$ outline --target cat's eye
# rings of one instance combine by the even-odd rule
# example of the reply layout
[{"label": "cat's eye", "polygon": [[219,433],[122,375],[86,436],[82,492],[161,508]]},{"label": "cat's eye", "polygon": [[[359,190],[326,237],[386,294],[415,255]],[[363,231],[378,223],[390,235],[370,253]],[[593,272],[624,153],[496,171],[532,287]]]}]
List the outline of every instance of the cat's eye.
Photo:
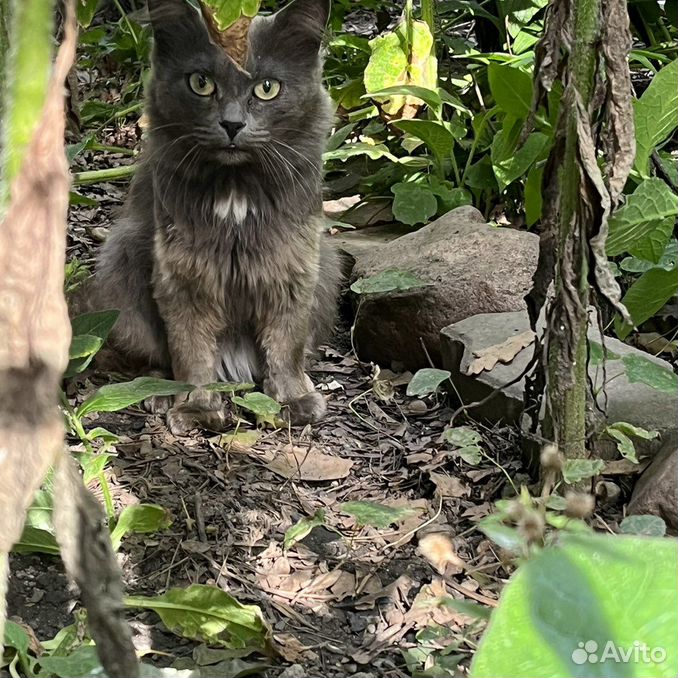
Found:
[{"label": "cat's eye", "polygon": [[212,95],[216,88],[214,80],[209,76],[202,73],[194,73],[189,76],[188,82],[191,89],[197,95],[205,97]]},{"label": "cat's eye", "polygon": [[281,85],[279,81],[272,79],[265,79],[255,85],[254,89],[254,93],[256,97],[262,100],[270,100],[276,97],[279,93],[281,89]]}]

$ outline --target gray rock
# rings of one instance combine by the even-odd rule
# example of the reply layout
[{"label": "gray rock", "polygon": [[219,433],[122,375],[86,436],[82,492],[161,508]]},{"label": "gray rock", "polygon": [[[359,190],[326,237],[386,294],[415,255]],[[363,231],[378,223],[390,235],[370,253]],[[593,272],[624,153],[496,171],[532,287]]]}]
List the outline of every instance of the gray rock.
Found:
[{"label": "gray rock", "polygon": [[297,664],[293,664],[285,669],[280,675],[279,678],[309,678],[308,672],[306,670],[302,665]]},{"label": "gray rock", "polygon": [[331,237],[331,241],[341,250],[355,261],[359,256],[369,254],[377,248],[402,236],[412,232],[412,227],[397,223],[390,223],[376,226],[372,226],[351,231],[346,231]]},{"label": "gray rock", "polygon": [[[505,387],[527,367],[533,352],[533,346],[526,347],[508,364],[499,363],[491,370],[470,377],[466,374],[474,352],[498,344],[529,329],[529,322],[526,311],[508,313],[483,314],[468,318],[443,329],[441,335],[442,365],[452,372],[454,384],[465,404],[481,400],[497,388],[501,391],[485,404],[473,410],[474,414],[493,422],[517,423],[522,410],[524,379]],[[657,390],[643,383],[630,382],[622,359],[631,356],[644,359],[670,372],[672,367],[666,362],[615,339],[605,337],[605,343],[609,356],[604,373],[601,365],[590,365],[589,373],[597,393],[598,405],[605,410],[608,423],[624,421],[649,430],[658,430],[663,436],[678,429],[678,391],[668,392]],[[657,443],[649,443],[635,439],[636,447],[646,453],[656,452]],[[590,327],[589,340],[600,344],[600,336],[596,328]],[[607,402],[602,390],[605,375]]]},{"label": "gray rock", "polygon": [[440,330],[450,324],[480,313],[496,313],[524,309],[523,297],[529,289],[538,254],[538,237],[530,233],[504,228],[493,228],[485,223],[480,213],[474,207],[466,206],[453,210],[427,226],[375,248],[355,254],[356,262],[352,279],[372,276],[388,269],[407,270],[430,285],[406,291],[366,295],[360,302],[354,328],[354,342],[360,358],[388,366],[395,362],[411,370],[429,365],[429,356],[436,363],[440,358]]},{"label": "gray rock", "polygon": [[673,535],[678,535],[678,436],[674,433],[667,436],[660,451],[650,465],[643,473],[636,484],[627,510],[627,514],[653,514],[663,519],[667,526],[667,532]]}]

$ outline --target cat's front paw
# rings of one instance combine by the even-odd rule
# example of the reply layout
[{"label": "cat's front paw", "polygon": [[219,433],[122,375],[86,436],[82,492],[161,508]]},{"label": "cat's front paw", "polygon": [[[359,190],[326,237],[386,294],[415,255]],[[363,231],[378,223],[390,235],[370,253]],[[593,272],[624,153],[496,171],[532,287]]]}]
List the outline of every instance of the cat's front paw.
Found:
[{"label": "cat's front paw", "polygon": [[171,408],[167,413],[167,425],[173,435],[184,436],[194,429],[199,428],[215,431],[224,431],[233,421],[231,412],[226,409],[220,393],[199,389],[190,393],[187,399]]},{"label": "cat's front paw", "polygon": [[175,396],[162,396],[156,395],[145,399],[143,402],[143,407],[152,414],[166,414],[174,404]]},{"label": "cat's front paw", "polygon": [[283,413],[288,417],[291,424],[296,425],[303,425],[318,422],[326,414],[327,406],[324,397],[318,392],[312,391],[286,403]]}]

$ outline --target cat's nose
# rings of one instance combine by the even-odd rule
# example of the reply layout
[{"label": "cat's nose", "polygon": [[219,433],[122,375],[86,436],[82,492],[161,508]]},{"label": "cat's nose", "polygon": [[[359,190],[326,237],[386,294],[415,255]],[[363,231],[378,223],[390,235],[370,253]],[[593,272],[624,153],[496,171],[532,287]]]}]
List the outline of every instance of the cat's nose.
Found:
[{"label": "cat's nose", "polygon": [[225,131],[232,142],[238,133],[245,125],[245,123],[241,121],[236,121],[224,120],[219,123]]}]

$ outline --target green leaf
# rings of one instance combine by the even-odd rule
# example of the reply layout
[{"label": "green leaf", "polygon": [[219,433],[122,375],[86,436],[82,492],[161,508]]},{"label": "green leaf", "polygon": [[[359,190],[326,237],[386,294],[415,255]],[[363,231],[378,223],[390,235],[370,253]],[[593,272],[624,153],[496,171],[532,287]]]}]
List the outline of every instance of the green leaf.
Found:
[{"label": "green leaf", "polygon": [[674,219],[678,213],[678,199],[665,182],[657,178],[649,178],[640,183],[631,195],[627,197],[626,204],[616,211],[609,220],[609,232],[606,244],[607,256],[614,256],[628,252],[639,258],[658,263],[672,235]]},{"label": "green leaf", "polygon": [[428,219],[436,214],[438,206],[436,197],[431,190],[424,185],[410,182],[400,182],[392,186],[391,190],[395,197],[393,202],[392,209],[395,218],[402,223],[409,225],[415,225],[419,223],[426,223]]},{"label": "green leaf", "polygon": [[20,539],[13,547],[12,550],[17,553],[43,553],[51,555],[59,555],[60,552],[59,547],[52,532],[42,529],[28,526],[25,526]]},{"label": "green leaf", "polygon": [[92,453],[83,452],[74,454],[83,470],[83,482],[87,484],[96,478],[103,472],[107,465],[110,458],[115,457],[116,455],[103,452]]},{"label": "green leaf", "polygon": [[520,121],[516,121],[510,128],[502,128],[492,142],[491,151],[492,167],[501,192],[512,182],[525,175],[530,167],[543,153],[549,142],[549,137],[543,133],[535,132],[529,135],[523,145],[519,149],[517,146],[519,139],[521,125]]},{"label": "green leaf", "polygon": [[89,27],[98,8],[99,0],[77,0],[76,5],[77,20],[79,25],[83,28]]},{"label": "green leaf", "polygon": [[678,378],[674,372],[642,356],[631,354],[623,357],[622,361],[625,367],[627,379],[631,383],[642,383],[655,389],[670,394],[674,394],[678,388]]},{"label": "green leaf", "polygon": [[455,450],[455,454],[467,463],[474,466],[479,464],[481,461],[483,456],[481,448],[476,445],[468,445]]},{"label": "green leaf", "polygon": [[516,528],[504,524],[498,516],[493,515],[483,519],[478,523],[478,527],[486,536],[500,547],[508,551],[516,553],[520,551],[523,547],[525,542],[523,538]]},{"label": "green leaf", "polygon": [[678,80],[678,60],[675,60],[660,70],[653,78],[640,99],[634,102],[635,131],[636,135],[636,156],[634,166],[640,174],[647,175],[649,158],[655,147],[667,139],[678,125],[678,89],[675,84]]},{"label": "green leaf", "polygon": [[601,473],[605,465],[603,461],[599,459],[567,459],[564,463],[562,474],[564,482],[568,484],[575,484],[579,482],[590,478]]},{"label": "green leaf", "polygon": [[351,501],[342,503],[339,507],[341,511],[355,517],[359,525],[368,525],[377,528],[386,528],[393,524],[401,522],[414,514],[414,510],[410,508],[398,508],[384,505],[379,503],[367,501]]},{"label": "green leaf", "polygon": [[160,506],[151,504],[140,504],[128,506],[123,510],[119,517],[115,527],[110,536],[114,551],[120,547],[123,537],[131,533],[143,534],[156,532],[160,530],[165,529],[171,525],[172,521],[167,510]]},{"label": "green leaf", "polygon": [[395,269],[388,269],[367,278],[361,278],[354,282],[350,287],[351,291],[360,295],[367,294],[382,293],[394,291],[405,291],[410,289],[424,287],[430,285],[413,274],[407,271]]},{"label": "green leaf", "polygon": [[[678,291],[678,277],[675,271],[668,271],[658,268],[653,268],[642,274],[627,291],[622,300],[632,318],[635,325],[639,325],[656,314]],[[632,330],[631,326],[622,322],[621,318],[617,317],[615,321],[615,330],[620,339],[625,339]]]},{"label": "green leaf", "polygon": [[541,218],[542,210],[542,182],[544,170],[544,166],[534,165],[529,170],[525,184],[525,213],[527,226],[532,226]]},{"label": "green leaf", "polygon": [[531,76],[519,69],[509,65],[491,62],[488,67],[488,77],[490,89],[496,103],[503,111],[509,115],[525,119],[531,111],[533,86]]},{"label": "green leaf", "polygon": [[607,359],[608,361],[619,360],[620,356],[616,354],[606,346],[606,350],[604,351],[602,344],[594,341],[589,341],[589,362],[591,366],[597,366],[603,364],[604,359]]},{"label": "green leaf", "polygon": [[678,241],[672,239],[667,245],[660,259],[657,263],[640,259],[636,257],[627,257],[622,260],[619,265],[622,270],[629,272],[642,273],[653,268],[661,268],[668,271],[675,270],[678,266]]},{"label": "green leaf", "polygon": [[25,630],[18,624],[10,620],[5,620],[4,637],[2,645],[6,648],[10,647],[16,650],[20,656],[24,657],[27,655],[30,643],[29,637]]},{"label": "green leaf", "polygon": [[452,376],[450,371],[432,368],[422,368],[415,373],[407,386],[406,394],[409,396],[424,396],[437,392],[441,384]]},{"label": "green leaf", "polygon": [[90,674],[98,668],[103,673],[95,647],[91,646],[81,646],[68,656],[42,655],[38,660],[43,670],[49,674],[53,674],[59,678],[81,678]]},{"label": "green leaf", "polygon": [[657,537],[663,537],[666,532],[666,524],[660,517],[652,515],[631,515],[622,520],[619,527],[621,533],[631,535]]},{"label": "green leaf", "polygon": [[255,384],[246,382],[216,382],[205,385],[203,388],[209,391],[222,392],[233,394],[237,392],[244,392],[253,390],[255,388]]},{"label": "green leaf", "polygon": [[274,425],[276,416],[281,412],[281,405],[276,401],[263,393],[257,392],[252,392],[244,394],[244,397],[236,396],[232,397],[232,402],[249,411],[255,414],[259,422],[268,422]]},{"label": "green leaf", "polygon": [[71,321],[72,331],[73,335],[92,335],[98,337],[104,341],[108,336],[120,314],[118,310],[104,310],[75,316]]},{"label": "green leaf", "polygon": [[[394,86],[410,85],[419,86],[431,90],[436,87],[437,73],[437,63],[432,50],[433,37],[427,24],[422,21],[412,21],[409,27],[403,21],[392,31],[377,37],[370,41],[371,54],[363,75],[366,93],[372,94]],[[389,115],[396,116],[406,103],[416,103],[419,97],[392,95],[381,102],[382,109]]]},{"label": "green leaf", "polygon": [[373,160],[376,160],[384,157],[393,162],[398,162],[398,158],[389,151],[388,147],[383,144],[370,144],[365,141],[346,144],[335,150],[325,152],[322,159],[326,162],[333,160],[338,160],[344,162],[349,159],[354,157],[363,155]]},{"label": "green leaf", "polygon": [[652,440],[659,437],[659,432],[655,430],[648,430],[634,425],[627,422],[619,421],[607,427],[607,430],[614,429],[624,432],[627,436],[631,436],[647,440]]},{"label": "green leaf", "polygon": [[624,457],[634,463],[638,463],[638,461],[635,446],[632,440],[624,432],[612,427],[606,427],[606,433],[616,440],[617,448],[623,458]]},{"label": "green leaf", "polygon": [[441,162],[450,156],[454,147],[455,139],[452,133],[441,123],[436,121],[412,119],[410,120],[401,120],[391,123],[396,127],[409,134],[416,137],[425,143],[426,145]]},{"label": "green leaf", "polygon": [[296,543],[306,537],[316,526],[324,525],[325,521],[325,512],[320,508],[312,517],[306,517],[301,519],[286,531],[284,538],[283,547],[286,551]]},{"label": "green leaf", "polygon": [[270,643],[270,631],[259,608],[254,605],[244,605],[223,590],[212,586],[194,584],[185,589],[175,588],[162,595],[152,597],[132,596],[125,599],[125,606],[152,609],[158,614],[167,628],[172,632],[180,636],[218,646],[236,649],[245,649],[258,650],[266,653]]},{"label": "green leaf", "polygon": [[436,90],[411,84],[409,85],[397,85],[371,92],[361,98],[390,98],[394,95],[401,95],[408,96],[422,100],[437,116],[442,108],[442,100],[440,94]]},{"label": "green leaf", "polygon": [[86,334],[72,337],[69,352],[69,363],[64,374],[64,378],[69,378],[81,372],[87,368],[101,347],[103,343],[102,339],[92,335]]},{"label": "green leaf", "polygon": [[488,620],[490,617],[491,612],[490,608],[468,600],[452,598],[451,596],[445,596],[437,599],[436,602],[463,614],[474,618]]},{"label": "green leaf", "polygon": [[457,447],[461,448],[475,445],[482,440],[482,436],[478,432],[471,428],[466,426],[447,428],[442,435],[445,441]]},{"label": "green leaf", "polygon": [[[471,664],[470,677],[475,678],[493,678],[518,675],[522,678],[544,678],[548,676],[560,678],[667,678],[678,675],[678,656],[675,631],[678,626],[678,590],[675,583],[678,550],[674,540],[624,536],[603,536],[591,534],[561,534],[557,545],[545,549],[519,567],[505,588]],[[660,662],[615,661],[606,651],[607,645],[632,653],[639,642],[648,648],[663,648],[665,658]],[[589,650],[600,661],[589,660]]]},{"label": "green leaf", "polygon": [[139,377],[130,382],[126,382],[102,386],[92,395],[83,402],[76,411],[77,416],[81,418],[93,412],[107,412],[118,411],[155,395],[169,396],[192,391],[194,386],[175,381],[148,377]]}]

